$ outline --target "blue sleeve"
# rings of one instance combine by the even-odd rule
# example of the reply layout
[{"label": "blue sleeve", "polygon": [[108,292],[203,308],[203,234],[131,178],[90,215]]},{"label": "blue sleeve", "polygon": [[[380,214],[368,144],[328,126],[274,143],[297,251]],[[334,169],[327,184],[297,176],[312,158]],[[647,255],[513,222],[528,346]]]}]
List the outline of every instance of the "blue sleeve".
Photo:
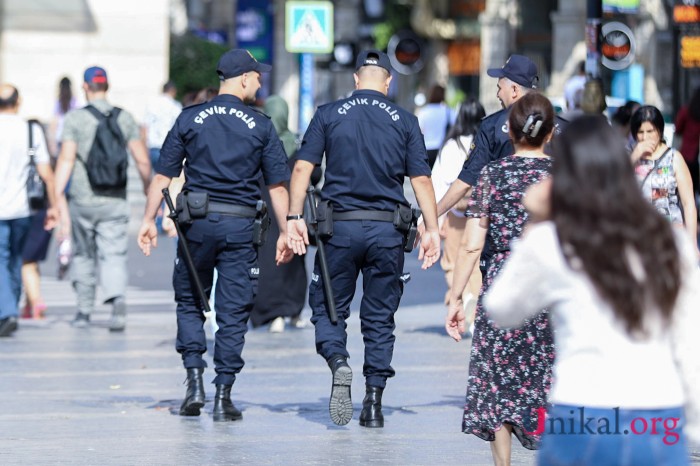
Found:
[{"label": "blue sleeve", "polygon": [[262,170],[264,181],[267,186],[284,182],[290,180],[290,171],[288,166],[286,153],[272,123],[270,122],[268,132],[267,143],[263,149],[262,156]]},{"label": "blue sleeve", "polygon": [[408,132],[406,167],[406,173],[409,177],[420,176],[431,176],[431,171],[429,164],[423,135],[420,129],[417,118],[412,118]]},{"label": "blue sleeve", "polygon": [[322,120],[322,112],[317,110],[312,120],[303,137],[301,148],[297,151],[296,156],[297,160],[304,160],[315,165],[320,165],[322,160],[325,149],[325,133]]},{"label": "blue sleeve", "polygon": [[474,146],[466,160],[458,178],[464,182],[471,186],[475,186],[482,169],[489,163],[491,148],[485,126],[488,126],[483,124],[475,138]]},{"label": "blue sleeve", "polygon": [[158,161],[153,168],[156,173],[172,178],[179,176],[182,170],[183,162],[186,154],[184,141],[182,140],[180,128],[180,119],[177,119],[173,127],[169,132],[164,142],[160,151],[160,156]]}]

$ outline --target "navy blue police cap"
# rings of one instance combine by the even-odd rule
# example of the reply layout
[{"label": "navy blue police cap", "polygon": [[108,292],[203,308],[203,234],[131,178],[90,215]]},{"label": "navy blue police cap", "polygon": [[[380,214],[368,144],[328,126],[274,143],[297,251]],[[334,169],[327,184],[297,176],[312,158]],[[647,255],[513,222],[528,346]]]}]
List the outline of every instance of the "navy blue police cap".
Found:
[{"label": "navy blue police cap", "polygon": [[391,74],[391,66],[389,57],[384,53],[377,50],[372,49],[361,52],[358,56],[356,62],[356,71],[365,66],[378,66],[386,70]]},{"label": "navy blue police cap", "polygon": [[505,77],[522,86],[529,88],[536,89],[539,81],[537,66],[526,56],[514,54],[510,56],[503,67],[499,68],[491,68],[487,70],[487,74],[491,77],[500,78]]},{"label": "navy blue police cap", "polygon": [[228,79],[234,77],[239,76],[247,72],[254,71],[261,73],[268,72],[273,68],[270,65],[264,64],[257,61],[250,52],[244,49],[232,49],[223,54],[220,59],[217,66],[217,73],[222,80]]}]

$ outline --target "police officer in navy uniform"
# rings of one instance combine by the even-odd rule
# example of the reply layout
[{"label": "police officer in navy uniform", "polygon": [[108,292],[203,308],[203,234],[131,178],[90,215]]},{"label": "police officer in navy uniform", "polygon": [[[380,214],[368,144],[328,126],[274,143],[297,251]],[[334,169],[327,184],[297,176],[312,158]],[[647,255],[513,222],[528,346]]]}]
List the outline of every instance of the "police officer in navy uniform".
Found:
[{"label": "police officer in navy uniform", "polygon": [[[204,212],[190,209],[191,222],[181,225],[206,295],[211,293],[214,268],[219,272],[215,292],[216,317],[219,328],[216,334],[214,354],[216,394],[213,415],[215,421],[241,419],[241,413],[233,404],[230,397],[231,388],[244,363],[241,354],[249,316],[257,289],[258,266],[257,249],[252,242],[257,201],[261,198],[258,180],[261,173],[268,188],[280,229],[280,236],[277,240],[277,264],[291,260],[292,252],[286,245],[286,216],[288,205],[288,193],[286,186],[290,174],[284,149],[269,118],[250,107],[260,86],[260,73],[269,71],[271,67],[256,61],[247,50],[235,49],[223,54],[217,66],[220,83],[219,95],[209,102],[184,109],[166,138],[149,192],[143,221],[138,238],[139,245],[147,256],[157,244],[155,216],[162,199],[162,189],[168,187],[171,179],[179,175],[184,163],[185,184],[183,192],[189,200],[199,198],[200,202],[191,205],[184,198],[177,208],[179,212],[184,205],[195,207],[202,204],[202,193],[208,194],[208,205]],[[187,371],[187,391],[179,413],[184,416],[198,416],[205,400],[202,373],[207,365],[202,356],[206,350],[202,304],[192,284],[180,245],[173,274],[178,328],[176,347]]]},{"label": "police officer in navy uniform", "polygon": [[497,97],[503,109],[485,117],[482,121],[479,131],[473,141],[470,150],[470,155],[466,160],[457,180],[451,185],[448,191],[438,204],[438,215],[444,214],[466,195],[471,187],[475,185],[484,166],[490,162],[515,153],[509,134],[508,121],[510,106],[527,93],[537,89],[539,79],[536,65],[527,57],[522,55],[511,55],[502,68],[487,69],[487,74],[492,77],[498,78],[497,87]]},{"label": "police officer in navy uniform", "polygon": [[320,205],[327,201],[333,209],[332,236],[324,238],[330,278],[338,314],[337,326],[331,322],[327,313],[326,300],[317,257],[310,287],[309,303],[313,310],[312,321],[315,326],[317,352],[325,358],[332,372],[332,388],[329,407],[331,420],[338,425],[347,424],[352,417],[351,387],[352,371],[347,362],[346,324],[358,274],[362,271],[364,292],[360,310],[361,328],[365,345],[363,372],[366,382],[366,392],[359,424],[366,427],[383,427],[384,421],[381,409],[381,398],[388,378],[395,375],[391,365],[394,343],[394,314],[398,308],[403,289],[402,277],[405,235],[394,226],[392,219],[399,206],[409,207],[403,191],[404,176],[409,176],[427,226],[420,245],[419,257],[425,270],[439,259],[440,246],[435,203],[426,150],[416,117],[386,98],[391,76],[391,67],[387,55],[374,49],[358,55],[354,77],[356,89],[350,97],[319,107],[306,132],[293,170],[290,188],[290,205],[287,228],[289,246],[298,254],[305,253],[308,237],[303,211],[305,193],[312,170],[326,155],[326,170]]},{"label": "police officer in navy uniform", "polygon": [[[501,104],[502,109],[482,119],[480,128],[470,147],[470,152],[457,179],[452,184],[447,192],[437,204],[438,216],[443,215],[469,193],[472,186],[476,185],[482,169],[490,162],[512,154],[514,150],[509,134],[508,122],[510,107],[518,100],[529,92],[536,92],[539,80],[537,66],[526,56],[513,54],[509,57],[503,67],[488,69],[487,74],[492,77],[498,78],[497,87],[497,98]],[[489,247],[489,242],[488,238],[479,264],[485,281],[487,262],[492,254]],[[555,134],[559,133],[564,120],[558,119],[555,129]],[[422,224],[418,232],[422,234]]]}]

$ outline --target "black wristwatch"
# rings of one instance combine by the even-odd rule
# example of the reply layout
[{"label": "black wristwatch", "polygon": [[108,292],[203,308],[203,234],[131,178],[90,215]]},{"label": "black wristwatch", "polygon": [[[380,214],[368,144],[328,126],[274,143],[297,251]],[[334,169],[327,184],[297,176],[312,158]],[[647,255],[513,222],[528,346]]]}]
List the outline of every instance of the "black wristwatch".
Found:
[{"label": "black wristwatch", "polygon": [[296,215],[287,215],[286,219],[287,221],[292,220],[298,220],[303,219],[303,215],[302,214],[298,214]]}]

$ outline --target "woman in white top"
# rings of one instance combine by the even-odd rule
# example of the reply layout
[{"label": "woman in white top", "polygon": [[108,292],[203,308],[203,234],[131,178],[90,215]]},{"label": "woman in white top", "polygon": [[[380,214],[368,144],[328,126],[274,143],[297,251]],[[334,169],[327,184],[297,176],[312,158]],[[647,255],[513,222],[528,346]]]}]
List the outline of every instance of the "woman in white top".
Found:
[{"label": "woman in white top", "polygon": [[[459,174],[470,151],[474,135],[478,130],[482,119],[485,115],[485,110],[478,100],[471,97],[460,104],[455,122],[449,130],[444,144],[433,167],[431,177],[437,203],[440,201]],[[466,225],[466,218],[464,213],[468,205],[469,198],[465,197],[441,218],[440,234],[443,239],[443,254],[440,260],[440,264],[444,272],[448,288],[445,298],[445,304],[448,303],[449,296],[455,264],[460,242]],[[474,267],[463,295],[468,321],[472,322],[478,296],[481,285],[481,273],[479,267]]]},{"label": "woman in white top", "polygon": [[500,327],[516,327],[546,306],[550,312],[555,331],[556,359],[546,421],[543,408],[533,415],[532,429],[544,435],[538,458],[540,465],[688,465],[687,436],[698,439],[698,398],[700,394],[700,339],[695,335],[699,326],[700,278],[693,247],[684,234],[673,231],[671,224],[648,203],[640,192],[629,158],[615,131],[600,117],[588,116],[578,119],[556,138],[551,186],[551,220],[532,225],[518,243],[484,300],[489,317]]}]

